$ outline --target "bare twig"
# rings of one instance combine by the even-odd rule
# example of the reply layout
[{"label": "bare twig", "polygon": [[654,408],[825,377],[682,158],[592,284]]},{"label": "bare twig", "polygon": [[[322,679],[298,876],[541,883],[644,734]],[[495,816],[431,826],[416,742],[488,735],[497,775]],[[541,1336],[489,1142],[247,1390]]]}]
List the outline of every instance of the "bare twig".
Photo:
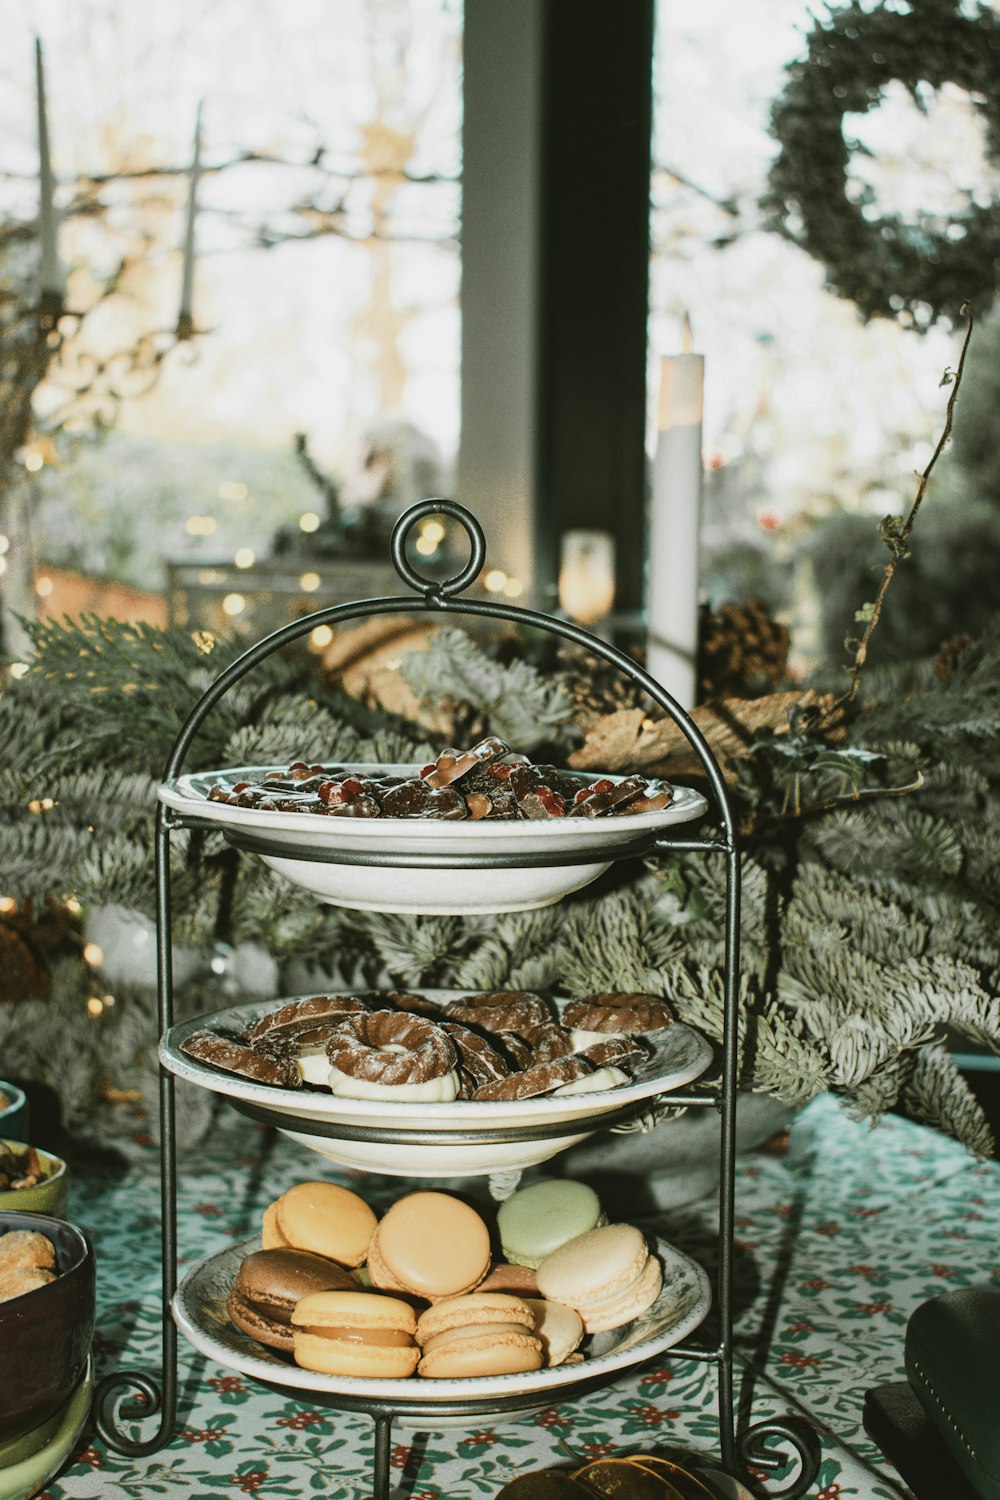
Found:
[{"label": "bare twig", "polygon": [[939,440],[925,469],[918,477],[917,490],[909,513],[901,524],[892,524],[893,517],[882,523],[882,535],[892,553],[885,566],[876,598],[871,606],[866,606],[866,623],[864,632],[857,646],[853,663],[850,669],[850,683],[847,691],[830,706],[823,715],[824,719],[854,702],[859,691],[862,672],[867,659],[870,642],[880,620],[886,595],[900,562],[908,555],[907,544],[934,468],[951,435],[956,404],[974,324],[972,303],[964,303],[961,311],[968,321],[957,369],[951,377],[951,391],[947,404],[944,424]]}]

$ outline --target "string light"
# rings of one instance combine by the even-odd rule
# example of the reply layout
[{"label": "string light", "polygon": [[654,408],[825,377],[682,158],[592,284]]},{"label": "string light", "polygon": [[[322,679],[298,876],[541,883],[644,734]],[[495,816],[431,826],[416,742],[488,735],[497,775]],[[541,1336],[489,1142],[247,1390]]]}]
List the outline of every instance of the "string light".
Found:
[{"label": "string light", "polygon": [[243,612],[246,606],[245,597],[238,593],[231,593],[226,596],[222,602],[222,606],[224,613],[231,617],[235,616]]},{"label": "string light", "polygon": [[82,955],[85,962],[90,966],[96,968],[103,964],[105,955],[102,948],[97,944],[93,942],[89,942],[84,946]]},{"label": "string light", "polygon": [[185,522],[185,529],[190,535],[205,536],[213,534],[217,528],[217,521],[210,515],[196,515],[189,516]]},{"label": "string light", "polygon": [[35,582],[35,591],[39,597],[46,598],[52,593],[54,586],[53,580],[48,575],[42,575],[37,578]]},{"label": "string light", "polygon": [[9,673],[11,677],[18,680],[24,677],[29,670],[29,664],[21,662],[14,662],[9,669]]},{"label": "string light", "polygon": [[519,580],[515,578],[509,577],[503,585],[503,592],[505,596],[512,598],[517,598],[523,593],[524,587],[523,583]]},{"label": "string light", "polygon": [[101,1015],[104,1009],[104,1003],[102,999],[96,996],[92,996],[87,999],[86,1005],[89,1015],[95,1018]]},{"label": "string light", "polygon": [[197,630],[192,633],[192,639],[199,653],[208,655],[213,649],[216,643],[216,636],[212,631],[206,630]]},{"label": "string light", "polygon": [[324,650],[332,641],[335,635],[330,625],[321,625],[314,628],[310,634],[310,640],[311,648],[315,650]]},{"label": "string light", "polygon": [[79,915],[82,910],[81,904],[75,896],[71,896],[66,900],[65,905],[67,911],[74,915]]},{"label": "string light", "polygon": [[16,899],[10,896],[0,897],[0,914],[6,915],[11,913],[16,910],[17,906]]},{"label": "string light", "polygon": [[44,460],[42,454],[34,450],[29,450],[26,454],[24,460],[24,467],[30,473],[37,473],[44,467]]},{"label": "string light", "polygon": [[503,570],[494,568],[487,571],[483,580],[485,588],[491,592],[498,593],[503,591],[508,581],[508,576]]},{"label": "string light", "polygon": [[27,805],[30,812],[34,814],[39,814],[45,811],[49,811],[56,806],[54,799],[47,797],[44,798],[31,800]]},{"label": "string light", "polygon": [[221,499],[233,501],[240,501],[246,498],[248,494],[248,486],[243,482],[225,481],[219,484],[218,493]]},{"label": "string light", "polygon": [[318,530],[321,523],[319,515],[314,512],[306,512],[301,515],[298,522],[299,528],[306,533],[312,533]]},{"label": "string light", "polygon": [[241,548],[236,553],[234,557],[234,562],[236,567],[242,569],[247,569],[253,566],[255,559],[255,553],[249,548]]},{"label": "string light", "polygon": [[315,592],[320,586],[321,580],[319,574],[310,571],[302,574],[299,579],[299,586],[305,592]]}]

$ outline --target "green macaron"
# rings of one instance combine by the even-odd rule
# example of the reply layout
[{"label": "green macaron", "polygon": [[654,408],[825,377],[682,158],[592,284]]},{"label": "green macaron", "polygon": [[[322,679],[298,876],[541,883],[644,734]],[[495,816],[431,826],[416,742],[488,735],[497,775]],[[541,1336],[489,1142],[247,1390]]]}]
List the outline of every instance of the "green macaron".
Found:
[{"label": "green macaron", "polygon": [[517,1191],[500,1206],[496,1216],[503,1252],[508,1261],[535,1268],[549,1255],[567,1241],[607,1222],[595,1190],[582,1182],[560,1179],[541,1179]]}]

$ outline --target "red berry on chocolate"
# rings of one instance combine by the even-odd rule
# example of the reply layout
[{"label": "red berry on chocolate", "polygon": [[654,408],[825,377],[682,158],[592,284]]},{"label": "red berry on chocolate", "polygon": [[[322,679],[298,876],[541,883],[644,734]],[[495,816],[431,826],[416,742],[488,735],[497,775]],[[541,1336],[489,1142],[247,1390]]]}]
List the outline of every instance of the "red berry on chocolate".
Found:
[{"label": "red berry on chocolate", "polygon": [[327,805],[333,805],[341,803],[345,800],[343,789],[340,783],[333,781],[327,781],[318,786],[317,793],[320,799]]},{"label": "red berry on chocolate", "polygon": [[355,797],[361,794],[363,790],[363,785],[357,778],[349,777],[342,782],[343,792],[350,797]]},{"label": "red berry on chocolate", "polygon": [[512,767],[507,764],[491,764],[486,768],[489,775],[499,781],[505,781],[509,779]]},{"label": "red berry on chocolate", "polygon": [[593,795],[593,788],[589,787],[583,787],[576,792],[573,801],[574,806],[578,805]]}]

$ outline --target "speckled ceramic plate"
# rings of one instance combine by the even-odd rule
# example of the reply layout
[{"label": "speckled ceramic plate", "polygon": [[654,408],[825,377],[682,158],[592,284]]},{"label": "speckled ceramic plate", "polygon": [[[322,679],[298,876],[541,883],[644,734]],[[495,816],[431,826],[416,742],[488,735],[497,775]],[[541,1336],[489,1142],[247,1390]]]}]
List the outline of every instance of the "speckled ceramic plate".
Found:
[{"label": "speckled ceramic plate", "polygon": [[[173,1300],[174,1318],[182,1332],[208,1358],[252,1378],[298,1391],[327,1395],[335,1407],[337,1396],[390,1400],[404,1412],[407,1403],[481,1401],[537,1393],[540,1405],[567,1398],[569,1386],[609,1378],[666,1350],[689,1335],[704,1319],[712,1302],[708,1277],[699,1265],[667,1242],[658,1239],[655,1247],[664,1269],[664,1288],[652,1308],[631,1324],[592,1337],[588,1357],[581,1363],[524,1373],[462,1380],[430,1380],[414,1378],[393,1381],[332,1376],[305,1370],[248,1338],[229,1321],[226,1302],[244,1256],[261,1247],[259,1236],[238,1245],[230,1246],[199,1262],[184,1277]],[[435,1418],[423,1416],[422,1425],[433,1427]]]},{"label": "speckled ceramic plate", "polygon": [[[259,1016],[287,1002],[277,999],[269,1002],[237,1006],[173,1026],[160,1041],[160,1057],[165,1067],[181,1078],[253,1107],[284,1134],[342,1165],[393,1175],[442,1177],[491,1174],[536,1165],[599,1130],[605,1115],[682,1087],[703,1073],[714,1057],[710,1044],[696,1031],[679,1023],[649,1036],[654,1051],[630,1083],[608,1090],[516,1101],[431,1103],[346,1099],[321,1090],[292,1090],[255,1083],[188,1057],[180,1048],[186,1036],[203,1028],[238,1033]],[[312,1134],[300,1126],[310,1120],[346,1129],[348,1136]],[[421,989],[418,993],[444,1003],[470,992]],[[388,1144],[376,1140],[372,1132],[389,1127],[404,1137]],[[540,1131],[517,1140],[508,1137],[519,1131]],[[565,1133],[544,1134],[545,1125],[554,1125]],[[448,1137],[454,1131],[462,1131],[463,1140]]]},{"label": "speckled ceramic plate", "polygon": [[[250,809],[208,800],[212,786],[256,779],[275,768],[255,766],[223,769],[182,776],[159,786],[158,798],[177,813],[217,823],[228,842],[257,854],[282,875],[331,904],[362,910],[468,915],[531,909],[551,904],[596,879],[615,859],[643,853],[668,827],[700,817],[708,808],[704,796],[688,787],[675,786],[672,804],[656,812],[601,818],[556,818],[547,820],[475,821],[388,818],[366,819]],[[364,775],[387,774],[415,776],[421,768],[415,765],[342,764],[328,769]],[[481,861],[494,856],[517,861],[513,866],[488,866]],[[581,780],[595,782],[599,775],[586,775]]]}]

